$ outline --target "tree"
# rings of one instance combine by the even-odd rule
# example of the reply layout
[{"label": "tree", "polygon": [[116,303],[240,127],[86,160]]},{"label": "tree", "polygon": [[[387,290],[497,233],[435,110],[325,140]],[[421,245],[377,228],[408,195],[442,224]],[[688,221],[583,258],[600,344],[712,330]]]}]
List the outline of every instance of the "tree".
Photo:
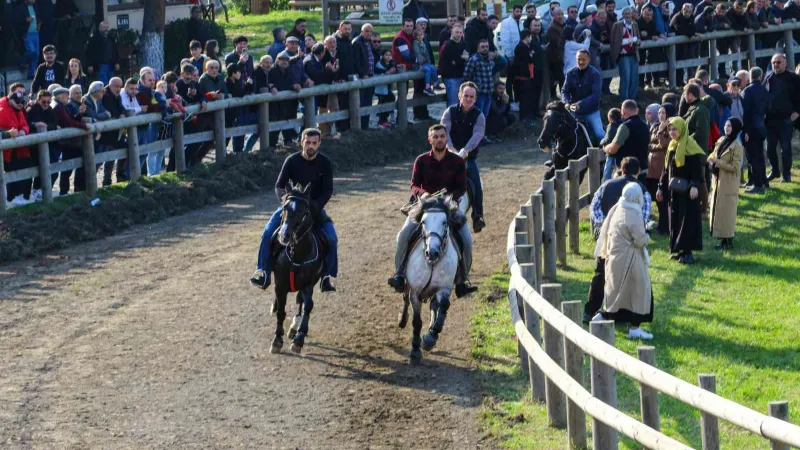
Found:
[{"label": "tree", "polygon": [[165,0],[144,0],[143,27],[140,43],[143,57],[142,65],[152,67],[159,76],[163,74],[164,68],[164,47],[165,9]]}]

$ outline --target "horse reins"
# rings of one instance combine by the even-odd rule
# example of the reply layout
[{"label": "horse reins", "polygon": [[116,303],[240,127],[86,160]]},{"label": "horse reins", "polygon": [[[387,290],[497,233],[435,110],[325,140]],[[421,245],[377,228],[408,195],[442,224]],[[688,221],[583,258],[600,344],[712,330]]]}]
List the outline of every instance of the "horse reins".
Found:
[{"label": "horse reins", "polygon": [[[442,255],[446,251],[449,243],[449,232],[450,226],[448,222],[445,227],[444,235],[434,232],[426,232],[423,224],[423,246],[424,252],[427,252],[428,244],[428,240],[431,236],[439,238],[442,243],[442,250],[441,248]],[[420,292],[427,290],[431,283],[434,270],[433,269],[438,261],[432,264],[425,258],[430,268],[430,272],[428,281]],[[431,212],[435,211],[442,212],[446,214],[449,212],[444,209],[436,207],[430,209],[424,212],[432,211]]]}]

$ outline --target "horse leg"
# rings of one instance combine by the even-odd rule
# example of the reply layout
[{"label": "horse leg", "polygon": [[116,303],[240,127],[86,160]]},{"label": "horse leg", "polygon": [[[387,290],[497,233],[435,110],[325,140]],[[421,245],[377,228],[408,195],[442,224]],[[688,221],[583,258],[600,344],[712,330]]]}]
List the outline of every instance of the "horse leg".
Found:
[{"label": "horse leg", "polygon": [[421,341],[421,337],[420,337],[422,325],[421,312],[421,301],[417,295],[412,295],[410,299],[413,313],[412,326],[413,324],[412,347],[409,361],[411,365],[416,365],[420,364],[422,357],[422,352],[420,349]]},{"label": "horse leg", "polygon": [[308,333],[308,325],[311,313],[313,309],[313,285],[312,287],[304,289],[299,297],[303,299],[303,310],[302,317],[299,328],[292,342],[291,350],[295,353],[300,354],[304,344],[304,340]]},{"label": "horse leg", "polygon": [[288,333],[287,338],[291,340],[295,337],[300,326],[300,323],[302,319],[303,307],[303,303],[302,298],[299,292],[296,297],[296,301],[298,309],[297,314],[292,318],[292,322]]},{"label": "horse leg", "polygon": [[436,317],[437,312],[439,303],[436,296],[434,296],[434,297],[430,299],[430,317],[429,330],[433,328]]},{"label": "horse leg", "polygon": [[272,341],[270,353],[276,354],[281,352],[284,341],[283,339],[284,329],[284,323],[286,316],[285,308],[287,293],[278,291],[276,287],[275,293],[276,295],[277,313],[277,325],[275,333],[275,336]]},{"label": "horse leg", "polygon": [[406,327],[408,319],[408,311],[410,302],[409,301],[409,293],[406,291],[403,295],[403,300],[404,302],[402,310],[398,315],[398,327],[402,329]]},{"label": "horse leg", "polygon": [[446,290],[439,291],[436,296],[437,300],[438,308],[435,315],[435,321],[433,321],[431,328],[428,333],[427,332],[423,338],[423,349],[429,351],[436,345],[439,335],[443,328],[446,317],[450,304],[450,289],[444,289]]}]

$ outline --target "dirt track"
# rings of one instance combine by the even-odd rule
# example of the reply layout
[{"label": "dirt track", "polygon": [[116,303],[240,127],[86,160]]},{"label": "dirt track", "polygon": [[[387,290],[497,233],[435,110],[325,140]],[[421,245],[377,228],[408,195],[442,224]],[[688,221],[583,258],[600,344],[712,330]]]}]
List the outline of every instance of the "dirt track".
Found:
[{"label": "dirt track", "polygon": [[[480,395],[471,375],[469,324],[473,307],[471,299],[454,301],[438,348],[425,356],[421,367],[407,366],[411,330],[399,330],[394,322],[402,300],[384,284],[392,269],[394,237],[403,221],[397,210],[407,196],[412,161],[361,173],[337,174],[336,194],[328,208],[341,239],[339,293],[323,296],[317,292],[303,357],[267,353],[276,322],[269,312],[273,294],[259,291],[246,284],[254,265],[260,230],[276,203],[272,192],[189,214],[36,260],[0,268],[0,448],[160,448],[377,449],[464,449],[482,447],[475,424]],[[480,161],[486,193],[487,228],[477,236],[472,280],[478,282],[503,262],[506,227],[516,209],[540,179],[542,153],[496,145],[482,149]]]}]

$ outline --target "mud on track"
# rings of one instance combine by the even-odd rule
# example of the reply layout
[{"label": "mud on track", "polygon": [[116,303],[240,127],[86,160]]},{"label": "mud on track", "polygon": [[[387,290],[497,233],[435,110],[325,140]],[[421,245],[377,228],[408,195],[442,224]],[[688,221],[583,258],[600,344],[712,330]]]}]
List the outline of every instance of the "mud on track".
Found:
[{"label": "mud on track", "polygon": [[[412,161],[358,173],[337,174],[335,195],[328,208],[341,238],[339,292],[323,296],[317,292],[303,356],[268,354],[276,319],[268,313],[274,294],[260,292],[246,283],[254,265],[262,226],[277,204],[272,192],[177,217],[45,257],[0,268],[0,448],[139,448],[398,449],[466,449],[486,446],[475,427],[480,394],[472,376],[469,327],[473,306],[471,299],[454,300],[439,346],[417,367],[407,366],[411,330],[395,327],[402,299],[385,285],[393,269],[394,237],[403,220],[397,211],[407,197]],[[506,226],[519,205],[541,180],[543,153],[505,144],[483,148],[479,160],[486,192],[486,229],[477,235],[472,280],[479,281],[503,263]]]}]

